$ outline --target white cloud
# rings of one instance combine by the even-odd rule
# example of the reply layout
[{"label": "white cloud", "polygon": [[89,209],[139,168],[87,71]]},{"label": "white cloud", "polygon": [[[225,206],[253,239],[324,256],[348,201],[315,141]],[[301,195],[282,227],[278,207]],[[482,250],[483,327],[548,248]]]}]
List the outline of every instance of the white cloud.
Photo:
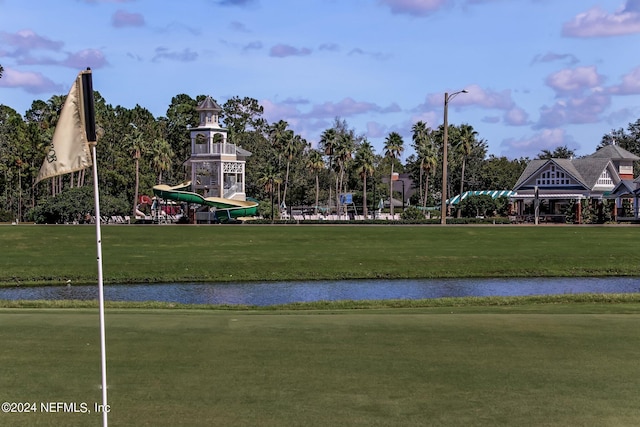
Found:
[{"label": "white cloud", "polygon": [[[564,24],[562,34],[569,37],[598,37],[617,36],[629,34],[640,33],[640,14],[632,7],[625,8],[612,14],[610,14],[598,7],[594,7],[584,12],[579,14],[572,20]],[[629,5],[634,5],[634,2],[629,1]]]},{"label": "white cloud", "polygon": [[603,78],[597,71],[595,66],[588,67],[579,67],[571,69],[563,69],[547,77],[546,84],[555,90],[556,92],[566,94],[574,93],[578,94],[583,92],[586,88],[595,88],[602,84]]}]

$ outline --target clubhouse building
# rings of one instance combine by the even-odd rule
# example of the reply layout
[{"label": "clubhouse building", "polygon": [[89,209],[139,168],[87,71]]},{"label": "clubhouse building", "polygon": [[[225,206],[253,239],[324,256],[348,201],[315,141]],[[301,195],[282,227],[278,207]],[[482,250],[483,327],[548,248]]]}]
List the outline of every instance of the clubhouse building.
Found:
[{"label": "clubhouse building", "polygon": [[562,159],[556,158],[531,160],[516,183],[511,197],[513,212],[518,221],[531,221],[533,216],[543,222],[564,222],[568,211],[574,213],[577,224],[581,222],[583,207],[589,207],[597,214],[602,214],[604,203],[615,202],[612,208],[612,218],[619,221],[639,221],[638,202],[640,195],[640,177],[634,179],[634,162],[640,161],[639,157],[616,145],[606,145],[590,155],[574,159]]}]

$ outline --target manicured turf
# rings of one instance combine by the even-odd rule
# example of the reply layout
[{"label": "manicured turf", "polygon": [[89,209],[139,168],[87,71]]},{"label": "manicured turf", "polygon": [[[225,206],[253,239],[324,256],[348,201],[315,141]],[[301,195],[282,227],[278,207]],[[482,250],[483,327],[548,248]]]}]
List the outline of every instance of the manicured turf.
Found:
[{"label": "manicured turf", "polygon": [[[148,303],[107,305],[107,357],[109,383],[110,425],[161,426],[571,426],[640,425],[637,394],[640,311],[637,294],[412,301],[334,302],[255,310],[224,307],[185,307]],[[241,226],[103,226],[103,255],[106,283],[141,282],[274,280],[368,278],[640,275],[639,227],[408,226]],[[0,426],[99,426],[102,420],[92,405],[101,403],[98,315],[94,302],[0,302],[0,312],[0,402],[36,403],[37,413],[0,413]],[[76,283],[96,283],[95,228],[87,226],[22,226],[0,226],[0,284],[10,285]],[[42,413],[42,404],[73,404],[92,413]]]},{"label": "manicured turf", "polygon": [[[107,226],[103,227],[103,259],[105,283],[141,282],[279,280],[369,278],[495,277],[640,275],[640,252],[636,249],[640,238],[640,228],[631,226],[602,226],[598,227],[564,226],[305,226],[298,225],[278,226],[238,225],[233,226]],[[91,226],[7,226],[0,226],[0,284],[59,283],[96,283],[96,266],[95,229]]]},{"label": "manicured turf", "polygon": [[[535,311],[505,314],[494,308],[383,310],[312,312],[228,312],[197,310],[109,310],[107,319],[110,425],[161,426],[463,426],[567,426],[640,425],[637,388],[640,312],[608,306],[609,314],[590,306],[573,307],[539,306]],[[91,410],[100,399],[99,343],[96,310],[60,309],[52,310],[0,309],[0,401],[21,402],[86,402]],[[100,414],[40,413],[0,413],[0,425],[23,426],[101,426]]]}]

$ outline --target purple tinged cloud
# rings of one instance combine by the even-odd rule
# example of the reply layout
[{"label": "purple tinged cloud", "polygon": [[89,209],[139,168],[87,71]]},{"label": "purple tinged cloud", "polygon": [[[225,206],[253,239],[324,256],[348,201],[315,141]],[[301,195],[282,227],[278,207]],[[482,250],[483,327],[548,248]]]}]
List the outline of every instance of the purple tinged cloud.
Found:
[{"label": "purple tinged cloud", "polygon": [[594,65],[589,67],[579,67],[571,69],[564,69],[548,76],[545,82],[548,86],[555,90],[559,95],[574,94],[581,94],[585,89],[597,87],[601,85],[604,79],[597,71]]},{"label": "purple tinged cloud", "polygon": [[373,103],[365,102],[358,102],[349,97],[347,97],[338,103],[326,102],[322,104],[314,106],[307,116],[317,118],[340,117],[344,117],[371,112],[377,112],[382,111],[380,107]]},{"label": "purple tinged cloud", "polygon": [[113,26],[117,28],[132,27],[141,27],[145,25],[145,21],[143,16],[138,13],[129,13],[122,10],[118,10],[113,14],[111,22]]},{"label": "purple tinged cloud", "polygon": [[32,50],[42,50],[59,51],[65,43],[61,42],[56,42],[44,37],[40,36],[31,30],[21,30],[15,33],[0,32],[0,40],[5,47],[8,46],[15,49],[13,53],[9,56],[21,56],[26,54]]},{"label": "purple tinged cloud", "polygon": [[574,97],[557,101],[553,106],[549,107],[545,106],[541,108],[540,120],[534,125],[534,129],[548,129],[557,127],[568,124],[576,124],[597,123],[601,118],[601,114],[610,106],[611,102],[610,96],[602,91],[597,91],[587,96],[581,97]]},{"label": "purple tinged cloud", "polygon": [[108,63],[102,52],[100,50],[92,49],[86,49],[79,52],[69,55],[67,59],[62,62],[62,65],[72,68],[79,69],[84,69],[87,67],[94,69],[99,69],[105,67]]},{"label": "purple tinged cloud", "polygon": [[635,12],[640,13],[640,0],[628,0],[626,5],[624,9],[624,12]]},{"label": "purple tinged cloud", "polygon": [[[462,93],[451,99],[449,104],[450,108],[457,106],[466,106],[475,105],[487,108],[503,110],[508,110],[513,108],[515,104],[511,96],[511,90],[505,90],[498,92],[484,89],[477,85],[469,85],[464,88],[469,93]],[[426,103],[418,108],[442,108],[444,101],[444,93],[428,94]],[[450,90],[449,93],[450,94],[458,91]]]},{"label": "purple tinged cloud", "polygon": [[324,43],[320,45],[318,49],[321,51],[338,51],[340,46],[334,43]]},{"label": "purple tinged cloud", "polygon": [[514,126],[523,126],[529,124],[528,115],[522,108],[518,107],[514,107],[506,112],[504,116],[504,122],[509,125]]},{"label": "purple tinged cloud", "polygon": [[17,71],[11,68],[5,67],[3,75],[0,81],[0,87],[13,88],[23,88],[26,92],[35,94],[51,92],[63,92],[63,87],[62,86],[45,77],[41,73]]},{"label": "purple tinged cloud", "polygon": [[216,3],[222,6],[240,6],[240,7],[249,5],[256,2],[254,1],[256,0],[221,0]]},{"label": "purple tinged cloud", "polygon": [[379,0],[379,3],[390,8],[391,12],[394,14],[405,14],[417,16],[426,16],[435,12],[443,7],[447,2],[447,0]]},{"label": "purple tinged cloud", "polygon": [[596,6],[586,11],[579,14],[572,20],[564,24],[562,32],[563,36],[570,37],[600,37],[619,36],[629,34],[640,33],[640,1],[636,0],[628,0],[626,6],[622,9],[611,14]]},{"label": "purple tinged cloud", "polygon": [[174,52],[165,47],[156,48],[154,57],[152,59],[153,62],[158,62],[161,60],[168,60],[182,62],[190,62],[195,61],[198,57],[198,53],[192,51],[188,48],[183,49],[182,51]]},{"label": "purple tinged cloud", "polygon": [[609,93],[620,95],[635,95],[640,94],[640,66],[631,71],[628,75],[623,76],[621,84],[609,88]]},{"label": "purple tinged cloud", "polygon": [[564,146],[579,148],[571,137],[568,137],[563,129],[546,129],[528,138],[517,139],[511,138],[503,141],[500,145],[506,149],[502,151],[509,153],[516,152],[521,156],[533,157],[541,151],[545,149],[551,150],[559,146]]},{"label": "purple tinged cloud", "polygon": [[243,51],[256,50],[261,50],[263,47],[262,43],[259,41],[255,41],[247,44],[242,48]]},{"label": "purple tinged cloud", "polygon": [[298,48],[288,45],[283,44],[279,44],[274,46],[270,49],[270,56],[273,57],[279,57],[279,58],[291,56],[306,56],[311,54],[311,49],[307,48]]},{"label": "purple tinged cloud", "polygon": [[538,55],[532,60],[532,64],[535,63],[546,63],[550,62],[567,60],[571,65],[575,64],[579,62],[575,56],[571,54],[559,54],[551,52],[544,55]]}]

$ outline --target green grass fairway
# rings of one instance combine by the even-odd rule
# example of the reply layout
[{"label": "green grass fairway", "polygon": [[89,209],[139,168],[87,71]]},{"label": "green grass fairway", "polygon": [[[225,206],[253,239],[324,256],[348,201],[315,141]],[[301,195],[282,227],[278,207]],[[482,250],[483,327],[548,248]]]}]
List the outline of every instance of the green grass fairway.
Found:
[{"label": "green grass fairway", "polygon": [[[110,425],[120,426],[448,426],[640,426],[638,399],[640,310],[627,307],[616,313],[616,306],[608,306],[606,312],[586,306],[581,309],[555,306],[520,312],[512,307],[507,314],[496,308],[325,311],[321,312],[242,312],[195,310],[107,310],[107,325]],[[101,401],[98,322],[96,310],[74,309],[0,309],[0,402],[37,402],[39,413],[0,413],[0,426],[100,426],[101,414],[40,413],[40,402],[85,402],[90,410]]]},{"label": "green grass fairway", "polygon": [[[117,226],[103,226],[103,259],[105,283],[149,282],[309,280],[318,279],[377,278],[494,277],[640,275],[640,228],[632,226],[410,226],[267,226],[251,225],[217,226]],[[60,284],[70,280],[74,283],[95,283],[97,273],[95,231],[93,226],[8,226],[0,226],[0,285]]]},{"label": "green grass fairway", "polygon": [[[106,312],[110,426],[277,426],[640,426],[640,410],[636,377],[640,379],[640,306],[637,294],[444,300],[438,301],[336,302],[255,310],[247,307],[176,307],[172,305],[108,303]],[[587,227],[471,226],[107,226],[102,229],[105,283],[382,278],[573,276],[640,275],[640,228],[620,226]],[[2,302],[0,310],[0,401],[30,406],[36,413],[0,413],[0,426],[100,426],[103,420],[93,405],[101,403],[99,326],[96,302]],[[0,226],[0,285],[96,283],[95,228],[88,226],[21,226]],[[43,413],[43,405],[64,409],[63,405],[92,413]]]}]

